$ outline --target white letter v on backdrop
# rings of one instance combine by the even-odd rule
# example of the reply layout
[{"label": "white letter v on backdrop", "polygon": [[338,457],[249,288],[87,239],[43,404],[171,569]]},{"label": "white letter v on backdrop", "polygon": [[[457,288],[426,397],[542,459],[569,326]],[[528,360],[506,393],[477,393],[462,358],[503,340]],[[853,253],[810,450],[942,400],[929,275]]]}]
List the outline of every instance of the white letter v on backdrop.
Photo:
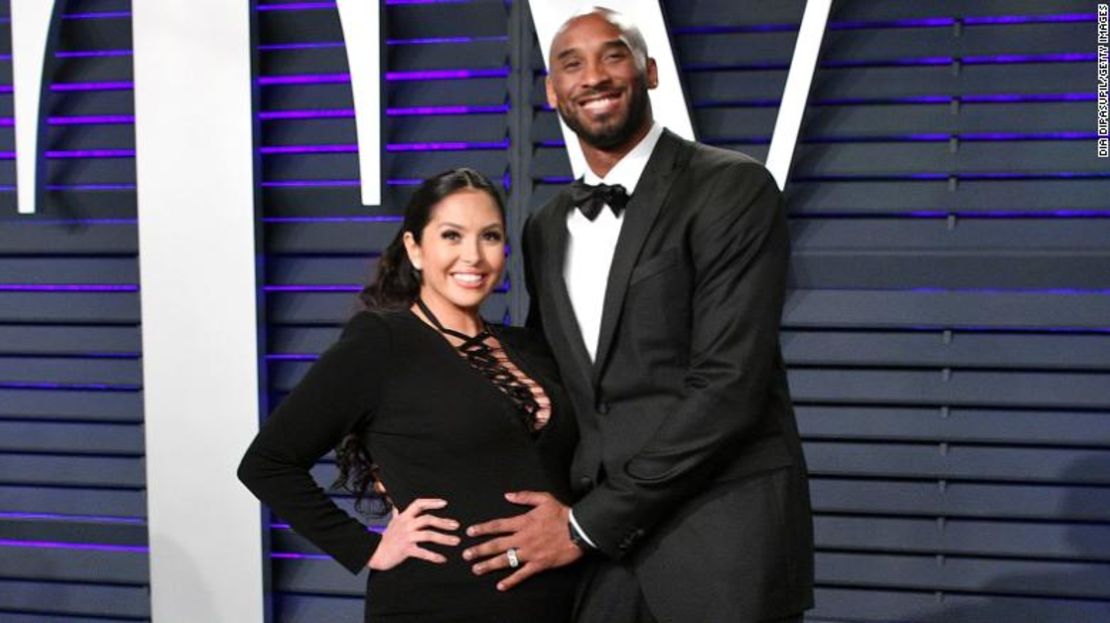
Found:
[{"label": "white letter v on backdrop", "polygon": [[58,20],[52,19],[59,3],[42,0],[10,0],[11,24],[16,155],[17,208],[19,213],[28,214],[36,212],[36,199],[39,195],[39,139],[43,134],[40,116],[44,69],[51,66],[48,45],[52,39],[51,32]]}]

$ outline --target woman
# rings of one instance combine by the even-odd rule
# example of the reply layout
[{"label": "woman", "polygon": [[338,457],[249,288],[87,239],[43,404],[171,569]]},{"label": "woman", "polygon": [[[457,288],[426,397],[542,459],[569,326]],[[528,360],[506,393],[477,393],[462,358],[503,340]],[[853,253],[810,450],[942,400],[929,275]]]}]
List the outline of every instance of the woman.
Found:
[{"label": "woman", "polygon": [[[572,569],[543,573],[511,591],[499,592],[495,584],[512,570],[479,577],[461,557],[462,549],[475,543],[459,528],[528,510],[506,502],[505,491],[546,490],[566,502],[568,465],[576,439],[572,413],[557,381],[555,366],[542,345],[522,330],[485,324],[478,308],[500,282],[505,261],[505,216],[499,194],[487,179],[471,169],[457,169],[432,177],[420,186],[407,207],[401,230],[380,259],[376,280],[359,295],[366,308],[350,319],[337,343],[328,349],[268,419],[248,450],[239,469],[240,479],[296,531],[354,572],[370,566],[365,620],[397,622],[564,622],[569,620],[576,572]],[[396,509],[387,529],[379,536],[338,508],[315,483],[308,470],[330,449],[336,446],[340,477],[359,497],[375,495],[370,484],[380,480]],[[505,552],[511,564],[517,553]]]}]

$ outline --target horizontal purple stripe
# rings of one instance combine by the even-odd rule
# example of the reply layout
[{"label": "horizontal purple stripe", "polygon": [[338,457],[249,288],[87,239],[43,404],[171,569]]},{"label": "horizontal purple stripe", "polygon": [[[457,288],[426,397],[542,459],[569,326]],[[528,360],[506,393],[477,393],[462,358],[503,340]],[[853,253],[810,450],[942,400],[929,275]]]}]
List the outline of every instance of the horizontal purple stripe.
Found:
[{"label": "horizontal purple stripe", "polygon": [[69,292],[137,292],[139,289],[137,285],[83,284],[0,284],[0,291],[13,292],[25,291],[44,292],[64,291]]},{"label": "horizontal purple stripe", "polygon": [[[273,4],[263,4],[257,5],[258,12],[275,11],[286,11],[328,9],[337,7],[335,2],[301,2]],[[472,2],[474,0],[385,0],[384,4],[388,6],[399,5],[447,4],[464,4]]]},{"label": "horizontal purple stripe", "polygon": [[63,83],[53,83],[50,88],[53,92],[106,91],[133,90],[135,84],[131,81],[105,81],[103,82],[85,82]]},{"label": "horizontal purple stripe", "polygon": [[[134,123],[134,115],[97,115],[93,116],[65,116],[49,117],[47,121],[48,125],[55,126],[84,125],[126,125]],[[0,117],[0,127],[9,127],[14,126],[14,119],[11,117]]]},{"label": "horizontal purple stripe", "polygon": [[51,185],[47,185],[46,189],[52,191],[66,191],[85,190],[98,191],[121,190],[136,190],[136,185],[132,183],[103,183],[101,184],[75,184],[61,185],[57,184]]},{"label": "horizontal purple stripe", "polygon": [[387,39],[386,44],[390,46],[415,45],[460,44],[487,42],[507,42],[509,38],[505,35],[491,35],[487,36],[462,36],[440,37],[411,38],[407,39]]},{"label": "horizontal purple stripe", "polygon": [[[364,285],[358,284],[315,284],[313,285],[268,285],[261,288],[265,292],[270,292],[295,293],[299,292],[310,293],[339,292],[359,292],[363,289]],[[504,292],[508,290],[503,285],[499,285],[494,288],[493,292]]]},{"label": "horizontal purple stripe", "polygon": [[[952,215],[964,219],[1077,219],[1106,218],[1110,217],[1110,210],[1055,210],[1022,212],[1015,210],[997,210],[970,212],[958,210],[916,210],[908,213],[912,218],[931,219],[946,219]],[[826,217],[827,213],[822,212],[820,217]],[[870,215],[870,212],[861,212],[862,215]]]},{"label": "horizontal purple stripe", "polygon": [[[500,77],[505,77],[509,75],[509,68],[446,70],[437,70],[385,72],[385,80],[390,81],[443,80]],[[258,78],[258,85],[263,86],[303,84],[337,84],[350,82],[350,73],[334,73],[332,74],[304,74],[273,76],[262,76]]]},{"label": "horizontal purple stripe", "polygon": [[509,75],[509,68],[504,67],[500,68],[455,70],[430,70],[420,71],[386,72],[386,81],[408,81],[454,79],[488,78],[495,77],[505,77]]},{"label": "horizontal purple stripe", "polygon": [[941,17],[875,21],[834,21],[829,23],[828,28],[834,30],[874,29],[883,28],[949,27],[959,23],[966,25],[994,25],[1028,23],[1059,23],[1094,22],[1097,16],[1093,13],[1073,13],[1071,14],[1045,15],[972,16],[960,18]]},{"label": "horizontal purple stripe", "polygon": [[278,51],[289,50],[320,49],[345,48],[345,42],[304,42],[301,43],[265,44],[257,46],[258,51]]},{"label": "horizontal purple stripe", "polygon": [[490,105],[488,106],[436,106],[387,108],[387,116],[415,116],[489,114],[497,114],[510,112],[510,105]]},{"label": "horizontal purple stripe", "polygon": [[495,150],[507,149],[510,145],[508,140],[492,142],[443,142],[409,143],[387,144],[386,151],[391,152],[447,151]]},{"label": "horizontal purple stripe", "polygon": [[[1080,53],[1062,53],[1058,54],[1009,55],[990,55],[959,57],[942,56],[932,57],[919,57],[900,59],[866,60],[856,61],[828,61],[820,63],[823,68],[847,68],[897,66],[946,66],[958,62],[968,65],[1051,63],[1093,62],[1096,54]],[[697,68],[698,71],[744,69],[749,67],[739,67],[706,65]]]},{"label": "horizontal purple stripe", "polygon": [[[711,101],[696,102],[691,105],[696,108],[758,108],[777,107],[781,105],[781,100],[777,99],[755,99],[751,100]],[[549,106],[545,108],[552,110]]]},{"label": "horizontal purple stripe", "polygon": [[[386,108],[386,116],[426,116],[449,115],[490,114],[507,113],[511,107],[507,105],[493,105],[491,106],[442,106],[404,107]],[[295,119],[317,119],[354,118],[354,109],[342,109],[268,111],[259,113],[259,119],[265,121]]]},{"label": "horizontal purple stripe", "polygon": [[49,513],[34,513],[0,512],[0,520],[40,520],[74,522],[107,523],[139,525],[146,525],[146,519],[139,517],[132,517],[85,515],[76,515]]},{"label": "horizontal purple stripe", "polygon": [[[931,181],[945,181],[950,179],[961,180],[1033,180],[1088,179],[1110,179],[1110,172],[1077,172],[1065,171],[1063,172],[1025,173],[1007,172],[961,173],[930,173],[875,175],[836,175],[796,176],[793,182],[830,182],[899,181],[910,180]],[[562,179],[560,178],[543,178],[547,179]]]},{"label": "horizontal purple stripe", "polygon": [[264,121],[275,120],[298,119],[317,119],[340,118],[354,118],[354,109],[323,109],[321,110],[297,110],[275,111],[265,111],[258,114],[259,119]]},{"label": "horizontal purple stripe", "polygon": [[[113,57],[128,57],[133,56],[133,51],[128,49],[116,49],[114,50],[90,50],[60,51],[55,53],[55,58],[90,58]],[[12,58],[12,54],[0,54],[0,60],[10,61]]]},{"label": "horizontal purple stripe", "polygon": [[350,285],[295,285],[284,286],[278,285],[271,285],[262,287],[263,292],[356,292],[361,291],[362,286]]},{"label": "horizontal purple stripe", "polygon": [[90,551],[141,553],[149,553],[149,547],[143,546],[136,546],[92,543],[80,543],[49,541],[24,541],[8,539],[0,539],[0,547],[47,549],[56,549]]},{"label": "horizontal purple stripe", "polygon": [[385,5],[416,5],[439,4],[468,4],[474,0],[385,0]]},{"label": "horizontal purple stripe", "polygon": [[[970,133],[964,134],[924,133],[899,135],[808,137],[802,142],[809,143],[863,143],[886,142],[945,142],[955,139],[967,142],[1076,140],[1092,140],[1098,137],[1095,132],[1048,132],[1046,133]],[[719,143],[724,141],[715,141]]]},{"label": "horizontal purple stripe", "polygon": [[[467,36],[433,37],[401,39],[386,39],[386,46],[422,45],[453,44],[464,44],[484,42],[507,42],[508,37],[503,35],[493,35],[489,36]],[[330,49],[345,48],[345,43],[341,41],[319,41],[311,42],[269,44],[258,45],[257,49],[264,52],[320,49]]]},{"label": "horizontal purple stripe", "polygon": [[401,222],[404,217],[397,215],[380,215],[378,216],[369,216],[315,217],[266,217],[262,219],[264,223],[330,223],[353,222]]},{"label": "horizontal purple stripe", "polygon": [[73,384],[51,383],[40,382],[38,383],[27,382],[23,383],[19,382],[0,382],[0,389],[39,390],[62,391],[93,391],[116,392],[134,392],[142,390],[141,386],[135,385],[115,385],[91,383],[87,384]]},{"label": "horizontal purple stripe", "polygon": [[798,31],[800,25],[793,23],[785,23],[781,24],[752,24],[730,25],[702,25],[674,28],[671,32],[676,35],[705,34],[729,34],[775,32],[793,32]]},{"label": "horizontal purple stripe", "polygon": [[1015,64],[1049,62],[1092,62],[1096,60],[1096,53],[1059,53],[1057,54],[1030,54],[1026,55],[1018,54],[987,55],[962,57],[962,63],[967,64]]},{"label": "horizontal purple stripe", "polygon": [[1101,296],[1110,295],[1110,289],[1079,289],[1065,288],[1031,289],[971,288],[911,288],[903,291],[926,293],[972,293],[995,294],[1041,294],[1071,296],[1083,296],[1094,295]]},{"label": "horizontal purple stripe", "polygon": [[0,219],[0,223],[7,225],[15,224],[26,225],[43,225],[47,226],[64,225],[137,225],[137,219],[133,218],[99,218],[49,219],[37,219],[29,217],[19,217],[15,219]]},{"label": "horizontal purple stripe", "polygon": [[1096,13],[1071,13],[1067,14],[1039,15],[980,16],[971,16],[962,18],[964,25],[985,25],[1031,23],[1061,23],[1094,22],[1097,18]]},{"label": "horizontal purple stripe", "polygon": [[79,13],[63,14],[62,19],[67,20],[86,20],[109,19],[129,19],[133,14],[129,11],[113,11],[111,12],[83,12]]},{"label": "horizontal purple stripe", "polygon": [[317,560],[330,560],[329,556],[321,554],[306,554],[287,552],[274,552],[269,555],[273,559],[294,559]]},{"label": "horizontal purple stripe", "polygon": [[116,57],[128,57],[133,56],[133,51],[128,49],[118,49],[114,50],[97,50],[75,51],[67,51],[55,53],[57,58],[93,58]]},{"label": "horizontal purple stripe", "polygon": [[[271,530],[292,530],[291,526],[287,523],[274,521],[276,522],[271,522],[270,527]],[[385,526],[372,525],[366,527],[367,532],[383,533],[385,529]]]},{"label": "horizontal purple stripe", "polygon": [[298,2],[296,3],[272,4],[258,4],[255,9],[259,12],[282,11],[316,10],[314,9],[332,9],[336,8],[336,2]]},{"label": "horizontal purple stripe", "polygon": [[[48,150],[44,152],[44,156],[48,159],[93,159],[116,158],[133,158],[136,153],[134,149],[98,149],[94,150]],[[11,157],[14,158],[14,152]]]},{"label": "horizontal purple stripe", "polygon": [[836,98],[813,100],[813,105],[833,106],[854,105],[898,104],[949,104],[953,102],[972,103],[1001,103],[1046,102],[1095,101],[1095,92],[1085,93],[1003,94],[972,94],[959,96],[947,95],[930,95],[888,98]]},{"label": "horizontal purple stripe", "polygon": [[[488,150],[507,149],[509,145],[508,140],[497,142],[450,142],[428,143],[398,143],[386,145],[386,152],[454,151]],[[272,146],[260,147],[259,152],[264,155],[316,154],[329,153],[357,153],[359,147],[355,144],[336,144],[334,145],[308,145]]]},{"label": "horizontal purple stripe", "polygon": [[135,120],[135,115],[90,115],[86,116],[57,116],[48,118],[48,124],[60,126],[71,125],[112,125],[133,124]]},{"label": "horizontal purple stripe", "polygon": [[[336,179],[332,180],[295,180],[263,181],[260,185],[267,188],[288,187],[357,187],[361,186],[361,181],[357,179]],[[421,184],[423,180],[416,178],[402,179],[390,179],[386,180],[386,186],[413,186]]]},{"label": "horizontal purple stripe", "polygon": [[282,146],[267,146],[259,148],[259,153],[265,155],[302,154],[341,153],[357,153],[357,145],[353,144],[341,144],[337,145],[304,145]]},{"label": "horizontal purple stripe", "polygon": [[320,355],[298,354],[267,354],[264,359],[271,361],[314,361],[318,359]]}]

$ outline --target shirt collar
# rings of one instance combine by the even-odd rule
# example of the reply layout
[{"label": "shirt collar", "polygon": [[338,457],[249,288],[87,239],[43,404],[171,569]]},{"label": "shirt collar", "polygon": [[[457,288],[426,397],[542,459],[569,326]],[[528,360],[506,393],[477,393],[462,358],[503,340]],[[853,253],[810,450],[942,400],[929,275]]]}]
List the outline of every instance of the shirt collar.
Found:
[{"label": "shirt collar", "polygon": [[663,128],[659,123],[653,122],[652,126],[644,138],[615,165],[604,178],[600,178],[591,170],[587,167],[584,177],[585,183],[592,185],[603,183],[610,185],[618,184],[624,187],[630,196],[633,192],[662,133]]}]

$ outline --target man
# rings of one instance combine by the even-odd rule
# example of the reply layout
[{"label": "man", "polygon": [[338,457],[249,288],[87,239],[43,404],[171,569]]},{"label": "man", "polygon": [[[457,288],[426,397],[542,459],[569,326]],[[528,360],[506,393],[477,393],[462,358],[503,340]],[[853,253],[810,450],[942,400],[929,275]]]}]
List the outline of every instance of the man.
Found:
[{"label": "man", "polygon": [[588,557],[575,620],[590,623],[658,622],[662,623],[798,621],[812,602],[812,527],[804,463],[778,342],[788,257],[788,236],[781,194],[765,167],[744,155],[685,141],[654,124],[648,90],[657,85],[657,71],[638,30],[614,12],[599,9],[568,19],[551,43],[547,98],[580,141],[589,169],[584,178],[543,207],[525,226],[526,267],[532,301],[528,324],[544,330],[573,398],[581,436],[572,467],[572,483],[581,499],[569,510],[545,492],[514,492],[506,497],[533,510],[469,528],[468,534],[493,538],[463,552],[479,574],[513,566],[517,570],[497,586],[505,591],[537,572]]}]

